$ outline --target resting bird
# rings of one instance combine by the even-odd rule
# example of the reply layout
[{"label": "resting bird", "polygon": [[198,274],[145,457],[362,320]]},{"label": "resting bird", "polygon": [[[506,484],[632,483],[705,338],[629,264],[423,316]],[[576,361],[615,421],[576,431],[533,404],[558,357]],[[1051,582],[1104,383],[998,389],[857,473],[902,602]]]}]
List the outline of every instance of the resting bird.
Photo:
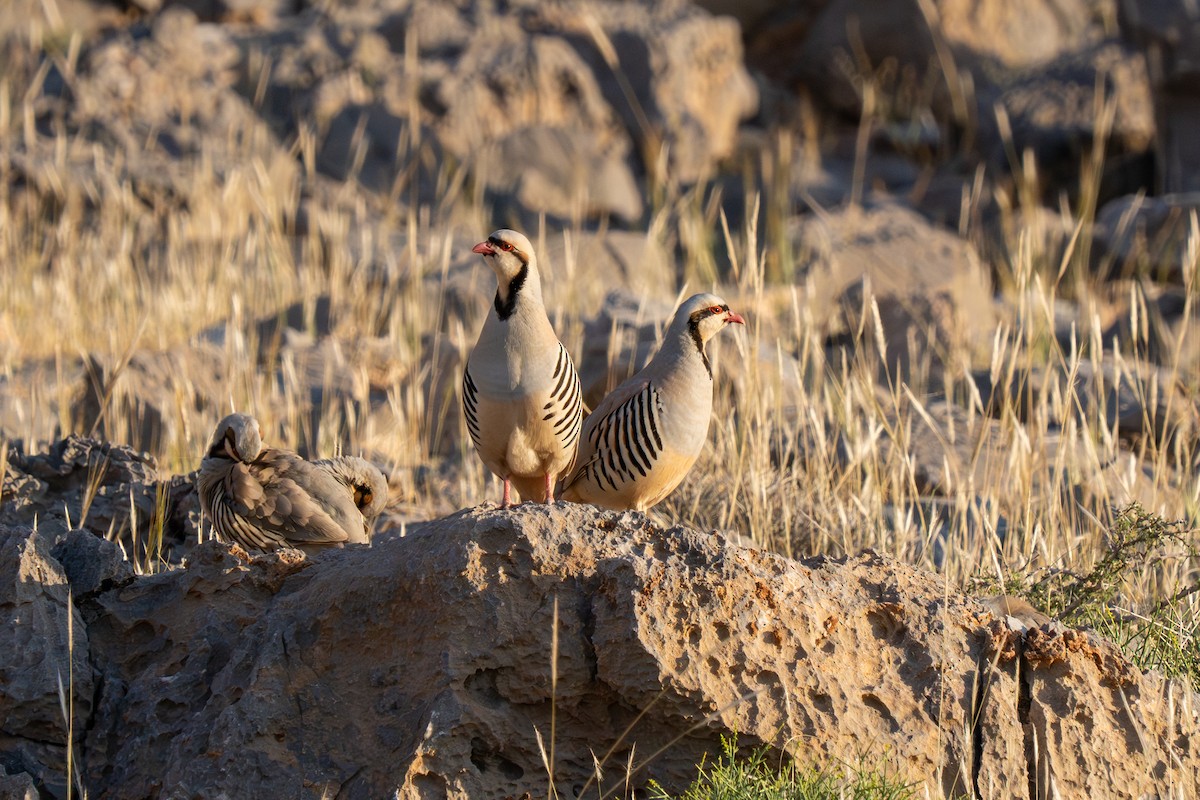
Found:
[{"label": "resting bird", "polygon": [[364,528],[369,538],[375,521],[382,512],[387,503],[388,495],[388,481],[384,473],[373,463],[363,458],[355,456],[343,456],[315,461],[314,465],[331,473],[350,493],[354,503],[363,517]]},{"label": "resting bird", "polygon": [[469,434],[484,465],[504,482],[502,508],[512,506],[511,487],[515,486],[522,498],[552,502],[556,480],[567,474],[573,465],[583,415],[580,382],[572,360],[552,329],[544,307],[536,257],[528,238],[517,232],[501,228],[473,248],[496,274],[498,286],[494,301],[463,373],[463,409]]},{"label": "resting bird", "polygon": [[713,375],[705,344],[728,324],[746,322],[716,295],[698,293],[678,308],[656,356],[639,372],[604,398],[584,422],[576,469],[564,483],[562,498],[574,502],[586,502],[617,510],[645,510],[659,503],[677,487],[699,456],[707,437],[713,398]]},{"label": "resting bird", "polygon": [[985,607],[998,617],[1012,617],[1016,619],[1028,628],[1040,627],[1051,623],[1052,619],[1021,597],[1010,595],[995,595],[979,598]]},{"label": "resting bird", "polygon": [[257,421],[250,415],[235,413],[224,418],[218,425],[200,467],[198,488],[201,504],[219,538],[251,550],[269,551],[285,547],[309,548],[370,541],[363,514],[356,505],[354,495],[331,469],[320,467],[291,452],[263,447]]}]

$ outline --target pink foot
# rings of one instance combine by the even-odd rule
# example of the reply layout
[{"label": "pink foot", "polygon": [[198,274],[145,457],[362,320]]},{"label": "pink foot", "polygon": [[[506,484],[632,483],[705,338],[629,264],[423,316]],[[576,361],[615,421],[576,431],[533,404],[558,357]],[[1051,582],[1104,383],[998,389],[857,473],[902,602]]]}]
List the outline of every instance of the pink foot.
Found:
[{"label": "pink foot", "polygon": [[501,508],[506,509],[512,507],[510,480],[506,478],[503,485],[503,496]]},{"label": "pink foot", "polygon": [[544,497],[543,502],[548,504],[554,502],[554,477],[549,473],[544,476]]}]

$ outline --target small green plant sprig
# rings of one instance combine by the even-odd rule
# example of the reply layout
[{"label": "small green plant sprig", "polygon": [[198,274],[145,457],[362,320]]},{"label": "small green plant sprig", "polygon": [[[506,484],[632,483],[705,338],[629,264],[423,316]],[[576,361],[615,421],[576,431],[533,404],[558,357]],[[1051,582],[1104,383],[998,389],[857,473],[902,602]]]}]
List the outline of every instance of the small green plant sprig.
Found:
[{"label": "small green plant sprig", "polygon": [[862,765],[824,764],[799,765],[786,756],[777,764],[766,745],[739,756],[736,736],[722,737],[722,754],[713,761],[702,760],[697,778],[682,795],[672,795],[656,782],[651,782],[649,796],[655,800],[904,800],[915,797],[915,787],[885,773],[879,769]]}]

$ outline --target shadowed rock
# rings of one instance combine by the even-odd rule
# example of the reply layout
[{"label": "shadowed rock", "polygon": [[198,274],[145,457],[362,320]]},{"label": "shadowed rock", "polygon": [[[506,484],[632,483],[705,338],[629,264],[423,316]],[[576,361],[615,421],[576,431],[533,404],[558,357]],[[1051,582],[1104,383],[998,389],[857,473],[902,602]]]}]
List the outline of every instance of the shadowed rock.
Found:
[{"label": "shadowed rock", "polygon": [[[22,441],[12,442],[0,490],[0,525],[29,528],[36,524],[41,532],[52,535],[79,528],[103,539],[119,540],[127,555],[140,561],[149,554],[151,558],[177,563],[196,538],[200,522],[199,506],[190,477],[180,476],[160,480],[154,458],[124,445],[115,445],[72,434],[50,445],[45,452],[24,453]],[[157,541],[151,542],[150,530],[156,530],[162,513],[161,550]],[[91,555],[81,557],[80,568],[90,572],[95,569]],[[109,564],[112,553],[96,552],[95,557]]]},{"label": "shadowed rock", "polygon": [[1200,151],[1195,140],[1194,132],[1200,109],[1195,87],[1197,78],[1196,54],[1200,41],[1200,26],[1194,4],[1180,0],[1158,0],[1154,2],[1124,2],[1116,4],[1122,34],[1141,48],[1154,70],[1151,74],[1157,122],[1157,156],[1160,190],[1166,192],[1193,192],[1200,188]]},{"label": "shadowed rock", "polygon": [[[50,541],[26,529],[2,527],[0,531],[0,624],[0,761],[4,771],[28,774],[32,784],[56,797],[66,795],[65,767],[69,724],[60,703],[60,692],[74,691],[74,730],[81,736],[92,709],[93,674],[88,658],[87,631],[79,612],[69,601],[69,585],[63,569],[50,553]],[[23,797],[27,787],[12,781],[5,796]]]}]

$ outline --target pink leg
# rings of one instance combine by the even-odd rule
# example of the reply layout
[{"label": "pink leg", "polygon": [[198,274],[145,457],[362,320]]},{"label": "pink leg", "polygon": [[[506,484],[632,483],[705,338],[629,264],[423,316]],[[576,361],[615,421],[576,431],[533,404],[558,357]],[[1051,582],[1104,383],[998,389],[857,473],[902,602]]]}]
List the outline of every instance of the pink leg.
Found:
[{"label": "pink leg", "polygon": [[545,482],[544,503],[552,503],[554,499],[553,493],[554,491],[554,478],[551,474],[547,473],[544,478]]},{"label": "pink leg", "polygon": [[509,478],[504,478],[503,490],[502,509],[506,509],[512,507],[511,494],[511,488]]}]

